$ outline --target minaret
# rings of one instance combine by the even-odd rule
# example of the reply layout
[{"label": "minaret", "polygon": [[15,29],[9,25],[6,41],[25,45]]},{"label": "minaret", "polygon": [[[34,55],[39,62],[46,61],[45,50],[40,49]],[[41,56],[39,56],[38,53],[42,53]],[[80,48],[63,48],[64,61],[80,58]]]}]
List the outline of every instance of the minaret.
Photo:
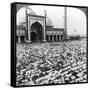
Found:
[{"label": "minaret", "polygon": [[44,16],[45,14],[45,18],[47,13],[45,9],[44,13],[45,11]]},{"label": "minaret", "polygon": [[25,8],[25,12],[26,24],[26,30],[27,28],[27,8]]},{"label": "minaret", "polygon": [[65,5],[64,12],[64,38],[66,41],[67,37],[67,7]]},{"label": "minaret", "polygon": [[25,7],[25,13],[26,25],[25,35],[25,39],[28,40],[28,35],[27,34],[28,30],[27,23],[28,25],[27,16],[27,7]]},{"label": "minaret", "polygon": [[47,13],[45,9],[44,13],[45,19],[45,29],[46,27],[46,21]]},{"label": "minaret", "polygon": [[25,9],[25,13],[26,25],[26,32],[25,30],[26,36],[25,35],[26,38],[26,42],[30,42],[29,39],[28,26],[28,6],[26,6]]},{"label": "minaret", "polygon": [[44,30],[43,41],[46,42],[46,9],[44,12],[45,19]]}]

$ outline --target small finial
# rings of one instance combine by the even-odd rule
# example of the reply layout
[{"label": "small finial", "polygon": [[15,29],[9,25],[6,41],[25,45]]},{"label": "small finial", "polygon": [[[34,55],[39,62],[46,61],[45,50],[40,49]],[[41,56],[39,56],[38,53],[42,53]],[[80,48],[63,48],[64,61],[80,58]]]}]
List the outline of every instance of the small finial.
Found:
[{"label": "small finial", "polygon": [[45,12],[45,18],[47,14],[47,13],[46,9],[44,12]]}]

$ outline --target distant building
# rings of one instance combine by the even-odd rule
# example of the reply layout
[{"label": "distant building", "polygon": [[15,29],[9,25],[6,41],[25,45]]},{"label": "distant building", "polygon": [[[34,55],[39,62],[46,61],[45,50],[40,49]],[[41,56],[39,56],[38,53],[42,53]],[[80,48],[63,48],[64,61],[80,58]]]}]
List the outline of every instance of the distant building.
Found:
[{"label": "distant building", "polygon": [[22,22],[22,24],[17,26],[17,32],[16,36],[17,34],[16,38],[17,42],[32,42],[47,41],[49,42],[53,41],[51,42],[55,41],[59,41],[64,40],[65,35],[64,28],[54,28],[54,27],[51,20],[50,19],[46,14],[46,11],[44,16],[36,15],[34,11],[30,8],[29,9],[29,13],[27,13],[27,8],[26,11],[26,18],[25,22]]}]

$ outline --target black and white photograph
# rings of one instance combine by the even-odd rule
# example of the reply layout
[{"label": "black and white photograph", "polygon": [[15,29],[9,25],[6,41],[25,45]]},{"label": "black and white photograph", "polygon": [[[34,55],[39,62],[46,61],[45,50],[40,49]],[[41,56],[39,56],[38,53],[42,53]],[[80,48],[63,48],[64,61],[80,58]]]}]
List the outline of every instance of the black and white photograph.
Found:
[{"label": "black and white photograph", "polygon": [[87,23],[88,15],[87,7],[79,6],[58,5],[36,4],[16,3],[16,25],[14,33],[15,32],[16,32],[15,37],[16,54],[15,63],[15,80],[16,86],[32,86],[55,85],[72,84],[87,83],[88,81],[88,60],[87,55],[88,51],[87,50],[87,46],[88,42],[87,41],[88,37],[87,32]]}]

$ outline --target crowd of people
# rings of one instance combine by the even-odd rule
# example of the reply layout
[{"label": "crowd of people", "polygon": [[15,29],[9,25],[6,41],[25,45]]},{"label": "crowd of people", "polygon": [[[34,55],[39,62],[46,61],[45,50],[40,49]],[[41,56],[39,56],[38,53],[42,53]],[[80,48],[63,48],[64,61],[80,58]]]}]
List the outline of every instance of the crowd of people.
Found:
[{"label": "crowd of people", "polygon": [[38,85],[55,84],[63,84],[78,83],[87,82],[87,53],[86,40],[77,41],[76,39],[76,41],[58,42],[44,43],[40,43],[22,44],[17,44],[16,49],[17,49],[16,52],[17,59],[16,66],[16,80],[17,86],[28,85]]}]

